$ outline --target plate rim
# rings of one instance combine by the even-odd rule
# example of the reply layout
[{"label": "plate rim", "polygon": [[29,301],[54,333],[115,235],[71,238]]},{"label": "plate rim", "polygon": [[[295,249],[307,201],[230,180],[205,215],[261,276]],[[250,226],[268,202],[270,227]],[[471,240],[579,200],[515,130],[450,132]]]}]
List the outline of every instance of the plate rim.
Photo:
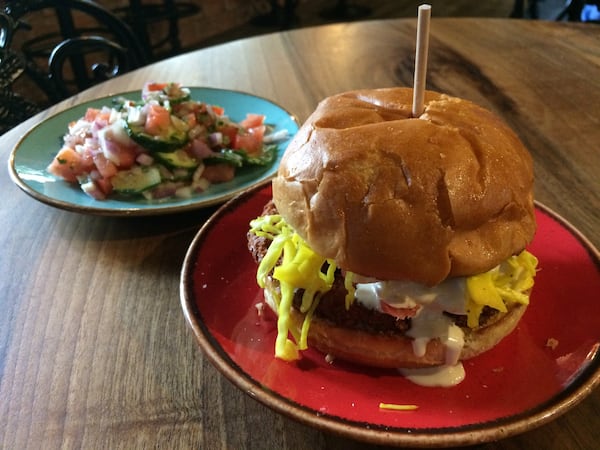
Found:
[{"label": "plate rim", "polygon": [[[263,386],[235,362],[209,331],[205,323],[197,319],[200,315],[191,291],[194,264],[196,256],[206,235],[217,226],[219,221],[224,215],[235,212],[237,206],[269,186],[272,181],[266,180],[241,193],[218,208],[197,232],[187,250],[181,270],[180,283],[180,302],[185,320],[203,354],[220,373],[243,392],[274,411],[308,426],[345,437],[379,445],[423,447],[448,447],[480,444],[510,437],[540,427],[557,418],[578,404],[600,385],[600,354],[595,354],[595,363],[584,368],[578,375],[576,381],[543,402],[516,414],[483,422],[456,427],[418,428],[396,427],[357,421],[316,411]],[[600,269],[600,252],[586,236],[564,217],[546,205],[536,200],[535,207],[555,220],[577,239]]]},{"label": "plate rim", "polygon": [[[32,133],[48,121],[68,112],[73,109],[88,104],[123,96],[140,93],[142,89],[134,89],[90,98],[81,102],[76,102],[67,106],[60,110],[49,115],[28,129],[17,141],[12,148],[7,162],[9,175],[14,184],[29,196],[46,205],[67,211],[91,215],[114,217],[131,217],[154,216],[185,212],[213,206],[225,203],[245,191],[260,183],[270,181],[276,174],[276,169],[265,177],[260,178],[249,185],[236,188],[225,192],[209,200],[204,200],[200,197],[194,202],[182,204],[161,203],[154,207],[139,208],[134,205],[130,207],[116,208],[104,207],[100,204],[97,206],[81,205],[71,202],[60,200],[44,194],[33,188],[23,180],[15,166],[15,158],[22,145]],[[296,125],[299,130],[301,124],[297,115],[292,113],[278,103],[266,97],[250,93],[246,91],[206,86],[186,86],[186,88],[245,96],[267,102],[284,112]]]}]

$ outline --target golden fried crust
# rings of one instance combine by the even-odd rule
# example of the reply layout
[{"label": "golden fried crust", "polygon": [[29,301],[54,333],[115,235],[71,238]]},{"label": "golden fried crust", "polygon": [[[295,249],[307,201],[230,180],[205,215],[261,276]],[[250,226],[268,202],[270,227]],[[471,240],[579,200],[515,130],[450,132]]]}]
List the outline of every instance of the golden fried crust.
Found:
[{"label": "golden fried crust", "polygon": [[273,199],[281,215],[307,242],[314,251],[335,261],[343,269],[384,280],[403,279],[433,285],[450,276],[469,275],[486,271],[523,249],[532,238],[536,229],[533,200],[533,170],[531,156],[516,135],[494,114],[470,102],[430,91],[426,92],[424,113],[419,118],[410,118],[412,88],[391,88],[348,92],[324,99],[301,128],[286,150],[273,185]]}]

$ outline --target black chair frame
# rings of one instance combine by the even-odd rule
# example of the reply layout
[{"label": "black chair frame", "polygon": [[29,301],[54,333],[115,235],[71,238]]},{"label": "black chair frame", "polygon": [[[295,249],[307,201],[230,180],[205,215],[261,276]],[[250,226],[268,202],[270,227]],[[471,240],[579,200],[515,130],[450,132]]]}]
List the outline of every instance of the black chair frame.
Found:
[{"label": "black chair frame", "polygon": [[[95,2],[87,0],[36,0],[8,2],[4,8],[3,15],[13,22],[6,25],[5,39],[0,40],[0,48],[9,49],[14,33],[21,29],[32,29],[27,21],[28,15],[44,10],[53,10],[56,16],[59,32],[53,33],[41,34],[23,43],[22,48],[10,50],[20,53],[25,61],[24,72],[38,85],[48,98],[49,103],[54,103],[102,81],[142,66],[148,62],[145,51],[137,38],[128,25],[111,12]],[[98,26],[85,28],[78,25],[73,18],[74,14],[83,14]]]}]

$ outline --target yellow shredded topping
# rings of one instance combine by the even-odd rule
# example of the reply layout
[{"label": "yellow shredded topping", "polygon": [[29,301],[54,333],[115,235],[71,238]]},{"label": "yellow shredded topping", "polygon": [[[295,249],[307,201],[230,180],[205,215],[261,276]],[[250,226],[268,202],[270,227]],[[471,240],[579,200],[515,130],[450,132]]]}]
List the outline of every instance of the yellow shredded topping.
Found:
[{"label": "yellow shredded topping", "polygon": [[[278,333],[275,345],[275,356],[285,360],[299,359],[299,350],[307,349],[307,337],[311,319],[322,294],[330,290],[334,281],[334,275],[337,268],[334,262],[315,253],[305,242],[283,219],[280,215],[268,215],[259,217],[250,222],[251,231],[258,236],[265,237],[272,240],[270,245],[257,270],[257,282],[260,287],[265,287],[267,277],[272,273],[272,277],[279,282],[280,289],[278,298],[274,299],[276,304],[278,319],[277,323]],[[290,314],[296,289],[304,289],[300,310],[305,315],[299,336],[294,327],[290,327]],[[295,342],[287,336],[291,333]],[[346,284],[352,285],[351,281]]]},{"label": "yellow shredded topping", "polygon": [[[327,259],[315,253],[306,243],[285,221],[279,214],[258,217],[250,222],[250,231],[256,235],[272,241],[257,270],[257,283],[263,289],[271,272],[273,278],[279,282],[279,292],[273,296],[278,317],[277,325],[278,333],[275,346],[275,356],[288,361],[299,359],[299,350],[307,349],[307,336],[313,314],[322,295],[331,289],[337,267],[333,260]],[[529,291],[533,285],[538,259],[526,250],[517,255],[511,257],[490,271],[466,278],[467,306],[467,325],[472,328],[478,327],[480,314],[486,305],[502,312],[507,312],[507,305],[515,302],[523,304],[529,304]],[[290,323],[290,313],[292,309],[294,294],[297,289],[303,289],[300,311],[304,314],[304,320],[299,333]],[[354,300],[355,286],[353,282],[354,274],[346,270],[344,274],[344,285],[347,291],[345,302],[347,310]],[[293,340],[288,337],[291,333]]]},{"label": "yellow shredded topping", "polygon": [[525,250],[518,255],[509,258],[498,266],[487,272],[466,278],[467,296],[467,325],[472,328],[479,326],[479,317],[485,305],[489,306],[501,312],[507,312],[507,305],[512,303],[529,304],[529,290],[533,287],[538,261],[534,255]]},{"label": "yellow shredded topping", "polygon": [[410,411],[418,409],[418,405],[406,404],[400,404],[384,403],[380,403],[379,406],[380,409],[383,409],[399,411]]},{"label": "yellow shredded topping", "polygon": [[345,305],[347,311],[352,304],[355,298],[355,293],[356,289],[353,282],[354,274],[351,272],[346,271],[346,274],[344,278],[344,286],[347,292],[345,299]]}]

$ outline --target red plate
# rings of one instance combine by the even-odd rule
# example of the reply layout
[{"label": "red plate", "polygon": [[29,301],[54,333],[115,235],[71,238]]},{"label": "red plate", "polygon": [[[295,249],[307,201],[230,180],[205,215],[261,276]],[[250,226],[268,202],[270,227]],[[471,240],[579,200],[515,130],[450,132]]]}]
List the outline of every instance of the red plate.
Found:
[{"label": "red plate", "polygon": [[[273,358],[276,330],[274,317],[259,318],[255,305],[264,299],[255,279],[256,266],[247,250],[246,237],[249,221],[258,216],[271,195],[270,184],[264,184],[225,204],[201,229],[190,246],[182,269],[181,296],[184,314],[206,356],[231,381],[249,395],[277,411],[307,424],[354,438],[376,443],[408,446],[463,445],[494,440],[516,434],[548,422],[580,401],[600,382],[600,319],[595,301],[600,290],[600,253],[570,224],[543,205],[537,204],[538,231],[529,250],[539,258],[539,271],[528,310],[517,329],[492,350],[465,363],[466,379],[454,388],[428,388],[415,385],[391,370],[370,370],[337,362],[328,365],[320,352],[307,350],[299,362],[289,363]],[[401,412],[379,409],[379,403],[418,404],[418,410]],[[564,325],[566,305],[576,327]]]}]

